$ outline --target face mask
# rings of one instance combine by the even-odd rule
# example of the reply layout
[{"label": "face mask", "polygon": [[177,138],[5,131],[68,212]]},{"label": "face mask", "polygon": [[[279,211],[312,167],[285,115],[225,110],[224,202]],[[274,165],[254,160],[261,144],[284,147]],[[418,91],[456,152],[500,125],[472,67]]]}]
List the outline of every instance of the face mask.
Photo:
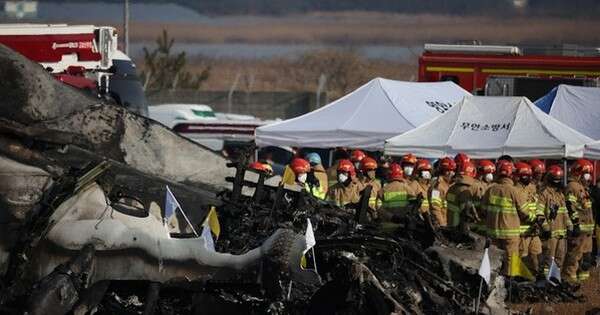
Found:
[{"label": "face mask", "polygon": [[360,170],[360,162],[356,162],[354,165],[356,170],[358,170],[356,171]]},{"label": "face mask", "polygon": [[531,182],[531,178],[527,176],[528,177],[520,177],[519,180],[522,184],[527,185]]},{"label": "face mask", "polygon": [[431,179],[431,173],[428,171],[422,171],[421,173],[421,177],[424,179],[428,180]]},{"label": "face mask", "polygon": [[411,176],[413,172],[414,168],[411,166],[408,166],[404,167],[404,172],[406,176]]},{"label": "face mask", "polygon": [[373,179],[375,178],[376,174],[376,172],[371,170],[372,171],[368,171],[366,174],[368,178],[372,180]]},{"label": "face mask", "polygon": [[591,181],[591,174],[587,173],[586,173],[584,174],[583,175],[583,179],[586,181]]},{"label": "face mask", "polygon": [[297,177],[298,181],[298,182],[303,183],[305,183],[307,178],[307,173],[303,173]]},{"label": "face mask", "polygon": [[343,184],[344,183],[348,180],[348,175],[347,175],[343,173],[339,173],[341,174],[338,174],[338,182]]},{"label": "face mask", "polygon": [[561,185],[561,181],[559,180],[557,181],[551,181],[550,184],[554,187],[560,187]]},{"label": "face mask", "polygon": [[455,176],[455,172],[453,171],[449,171],[447,174],[447,178],[453,178]]},{"label": "face mask", "polygon": [[489,173],[487,174],[485,174],[484,179],[485,181],[489,183],[490,182],[492,182],[494,177],[493,174]]}]

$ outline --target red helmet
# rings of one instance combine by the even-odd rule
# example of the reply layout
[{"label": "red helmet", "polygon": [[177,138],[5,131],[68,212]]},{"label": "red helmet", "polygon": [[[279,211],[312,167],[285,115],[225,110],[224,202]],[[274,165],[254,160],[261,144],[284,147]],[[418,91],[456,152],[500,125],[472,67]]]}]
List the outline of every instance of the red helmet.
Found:
[{"label": "red helmet", "polygon": [[402,156],[401,161],[402,164],[416,164],[417,162],[417,157],[411,153]]},{"label": "red helmet", "polygon": [[350,174],[351,176],[355,176],[356,173],[355,168],[353,164],[350,160],[344,159],[343,159],[339,161],[339,163],[337,169],[338,172],[346,172]]},{"label": "red helmet", "polygon": [[514,166],[512,162],[505,160],[499,160],[497,166],[497,174],[501,176],[512,176],[512,175],[514,171]]},{"label": "red helmet", "polygon": [[402,168],[399,164],[395,163],[392,163],[389,168],[388,176],[388,180],[398,180],[403,179],[404,175],[403,169]]},{"label": "red helmet", "polygon": [[593,173],[593,165],[589,160],[583,159],[579,159],[571,166],[570,171],[573,175],[578,176],[579,176],[586,173]]},{"label": "red helmet", "polygon": [[256,161],[256,162],[251,163],[248,167],[248,168],[256,171],[263,172],[270,174],[273,172],[272,168],[269,164]]},{"label": "red helmet", "polygon": [[455,171],[457,166],[456,165],[455,161],[449,157],[444,157],[439,160],[438,167],[441,172],[454,171]]},{"label": "red helmet", "polygon": [[290,166],[293,171],[296,175],[303,173],[308,173],[310,170],[310,163],[307,161],[301,158],[294,158],[291,163]]},{"label": "red helmet", "polygon": [[547,173],[550,179],[555,180],[559,180],[563,178],[564,176],[564,172],[562,168],[558,165],[552,165],[548,168],[548,172]]},{"label": "red helmet", "polygon": [[462,164],[458,167],[458,174],[474,178],[476,175],[476,168],[473,162],[469,161]]},{"label": "red helmet", "polygon": [[492,161],[488,160],[483,160],[479,161],[479,169],[480,173],[485,174],[492,174],[496,172],[496,167]]},{"label": "red helmet", "polygon": [[416,164],[416,165],[415,169],[418,171],[431,171],[432,167],[429,161],[425,159],[419,159]]},{"label": "red helmet", "polygon": [[361,150],[353,150],[351,153],[351,161],[354,162],[359,162],[363,160],[366,156],[366,154]]},{"label": "red helmet", "polygon": [[459,166],[468,162],[470,162],[470,158],[466,154],[462,153],[458,153],[455,157],[454,160],[457,166]]},{"label": "red helmet", "polygon": [[525,162],[520,161],[516,163],[515,164],[515,175],[520,176],[530,176],[533,174],[531,166]]},{"label": "red helmet", "polygon": [[531,167],[534,174],[542,174],[546,173],[546,168],[544,162],[538,159],[532,159],[534,160],[530,160],[529,163]]},{"label": "red helmet", "polygon": [[360,165],[362,171],[365,172],[373,170],[376,170],[378,166],[377,162],[372,158],[367,156],[361,160]]}]

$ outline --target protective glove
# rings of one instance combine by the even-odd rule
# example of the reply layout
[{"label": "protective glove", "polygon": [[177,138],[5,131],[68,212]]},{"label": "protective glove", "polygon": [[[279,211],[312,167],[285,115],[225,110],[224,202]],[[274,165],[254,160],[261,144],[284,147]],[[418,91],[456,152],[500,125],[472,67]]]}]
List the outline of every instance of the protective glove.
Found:
[{"label": "protective glove", "polygon": [[571,236],[573,237],[577,237],[581,235],[581,231],[580,226],[578,223],[573,225],[573,230],[571,232]]},{"label": "protective glove", "polygon": [[540,234],[540,238],[543,240],[547,240],[551,238],[552,234],[551,231],[547,230],[542,230]]},{"label": "protective glove", "polygon": [[535,223],[540,227],[542,227],[543,223],[545,222],[545,218],[544,215],[538,215],[537,214]]},{"label": "protective glove", "polygon": [[314,187],[319,187],[320,183],[318,179],[316,177],[313,170],[307,174],[307,178],[306,181],[309,186]]}]

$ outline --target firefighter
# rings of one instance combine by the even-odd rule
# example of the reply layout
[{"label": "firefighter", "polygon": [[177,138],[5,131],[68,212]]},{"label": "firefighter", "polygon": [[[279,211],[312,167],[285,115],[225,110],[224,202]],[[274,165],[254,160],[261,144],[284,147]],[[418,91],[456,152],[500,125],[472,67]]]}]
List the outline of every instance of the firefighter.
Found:
[{"label": "firefighter", "polygon": [[382,217],[384,221],[390,221],[394,216],[401,217],[405,216],[409,208],[410,200],[413,200],[416,196],[412,188],[405,179],[402,167],[396,163],[392,163],[389,168],[389,170],[387,182],[380,191],[379,196],[382,201]]},{"label": "firefighter", "polygon": [[543,178],[546,173],[546,168],[545,163],[538,159],[534,159],[529,161],[529,163],[532,169],[533,174],[532,179],[533,185],[534,183],[537,187],[539,191],[544,184],[544,182]]},{"label": "firefighter", "polygon": [[357,203],[360,198],[358,187],[358,185],[354,179],[356,175],[355,169],[353,163],[349,160],[343,159],[340,160],[336,171],[337,175],[337,183],[329,188],[327,199],[334,202],[338,206],[344,206],[351,203]]},{"label": "firefighter", "polygon": [[306,159],[310,162],[311,170],[308,175],[307,182],[311,190],[312,195],[321,200],[325,199],[327,194],[328,188],[328,180],[327,176],[326,171],[322,165],[322,161],[320,155],[315,152],[311,152],[306,155]]},{"label": "firefighter", "polygon": [[438,161],[437,177],[433,182],[428,193],[428,197],[431,215],[435,225],[443,227],[447,225],[447,204],[446,195],[455,172],[456,168],[456,164],[452,158],[444,157]]},{"label": "firefighter", "polygon": [[504,273],[508,274],[509,267],[513,257],[519,254],[520,230],[521,222],[532,222],[536,221],[535,214],[530,213],[525,207],[526,199],[525,195],[515,187],[512,178],[514,166],[510,161],[501,161],[497,167],[497,181],[486,191],[482,200],[482,205],[486,214],[486,232],[488,236],[492,238],[494,244],[505,251],[507,255],[505,260],[504,269]]},{"label": "firefighter", "polygon": [[[543,221],[537,222],[533,224],[528,224],[531,222],[522,221],[520,228],[521,239],[520,244],[520,257],[527,257],[527,266],[537,274],[540,274],[539,254],[542,254],[542,244],[539,236],[541,232]],[[538,205],[538,200],[537,185],[532,182],[533,171],[530,165],[524,162],[517,162],[515,165],[515,184],[525,197],[525,201],[524,208],[530,215],[534,215],[541,220],[545,218],[543,210]]]},{"label": "firefighter", "polygon": [[565,273],[569,282],[586,281],[589,277],[589,272],[592,262],[592,235],[594,228],[594,221],[591,200],[588,188],[592,178],[593,167],[592,163],[584,159],[579,159],[571,166],[569,180],[565,192],[567,209],[573,225],[571,236],[569,239],[569,252],[566,260]]},{"label": "firefighter", "polygon": [[368,186],[372,186],[371,195],[369,201],[369,207],[374,210],[377,210],[380,206],[380,202],[378,196],[381,189],[381,184],[377,178],[376,180],[376,172],[378,165],[376,161],[372,158],[367,156],[361,160],[360,165],[361,170],[363,175],[359,180],[359,190],[363,191],[362,190]]},{"label": "firefighter", "polygon": [[473,224],[473,231],[482,232],[480,227],[483,223],[484,217],[480,216],[479,206],[484,193],[483,187],[479,184],[475,178],[476,174],[476,166],[471,162],[464,162],[458,170],[454,183],[450,186],[446,196],[447,200],[447,221],[449,227],[458,228],[465,231],[468,230],[470,224]]},{"label": "firefighter", "polygon": [[454,158],[454,160],[456,164],[457,169],[459,169],[465,164],[471,161],[470,157],[467,155],[463,153],[458,153]]},{"label": "firefighter", "polygon": [[366,154],[361,150],[360,150],[356,149],[358,150],[353,150],[351,153],[351,161],[353,164],[357,173],[360,173],[358,175],[362,176],[362,174],[360,174],[361,170],[360,166],[360,162],[366,157]]},{"label": "firefighter", "polygon": [[484,191],[494,182],[494,174],[496,171],[496,167],[492,161],[488,160],[483,160],[479,161],[478,173],[480,185],[481,185]]},{"label": "firefighter", "polygon": [[570,222],[567,211],[564,190],[562,184],[564,173],[563,169],[557,165],[553,165],[549,167],[539,194],[539,205],[544,212],[546,219],[542,227],[543,251],[543,257],[544,273],[548,273],[552,258],[554,258],[555,262],[559,268],[562,268],[565,259],[567,247],[567,229]]},{"label": "firefighter", "polygon": [[414,169],[417,162],[417,157],[411,153],[402,156],[401,161],[401,167],[402,167],[405,178],[410,179],[408,180],[409,182],[413,174]]},{"label": "firefighter", "polygon": [[336,149],[333,154],[333,161],[332,165],[328,168],[326,173],[328,180],[328,187],[331,187],[337,183],[337,168],[340,160],[345,159],[349,159],[349,155],[345,148],[336,148]]},{"label": "firefighter", "polygon": [[273,175],[273,171],[272,167],[268,163],[264,163],[257,161],[250,164],[249,164],[248,168],[254,170],[258,172],[263,172],[268,175]]},{"label": "firefighter", "polygon": [[[302,187],[307,188],[307,182],[308,174],[310,171],[310,163],[304,159],[300,158],[294,158],[289,165],[293,173],[294,173],[295,183],[296,184]],[[309,189],[306,190],[309,191]]]},{"label": "firefighter", "polygon": [[422,201],[419,210],[421,214],[430,213],[430,209],[428,197],[428,194],[431,182],[432,174],[432,169],[431,165],[429,161],[425,159],[418,159],[413,174],[413,179],[410,184],[413,190],[417,196],[421,195]]}]

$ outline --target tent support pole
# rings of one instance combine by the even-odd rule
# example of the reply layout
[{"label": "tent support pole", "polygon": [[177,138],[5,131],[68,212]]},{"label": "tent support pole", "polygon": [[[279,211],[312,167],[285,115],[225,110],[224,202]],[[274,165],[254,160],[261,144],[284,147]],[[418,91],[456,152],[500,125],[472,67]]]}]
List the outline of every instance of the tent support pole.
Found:
[{"label": "tent support pole", "polygon": [[567,166],[567,160],[566,158],[564,159],[563,160],[564,176],[563,180],[563,184],[566,188],[567,182],[567,171],[568,173]]}]

